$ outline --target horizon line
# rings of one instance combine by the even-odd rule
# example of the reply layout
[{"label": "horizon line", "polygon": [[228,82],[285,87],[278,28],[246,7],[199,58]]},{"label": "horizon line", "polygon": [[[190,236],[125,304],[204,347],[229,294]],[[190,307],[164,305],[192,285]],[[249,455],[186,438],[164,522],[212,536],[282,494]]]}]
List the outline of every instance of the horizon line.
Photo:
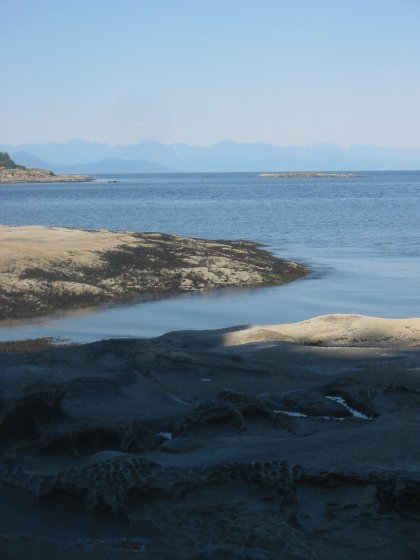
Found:
[{"label": "horizon line", "polygon": [[325,141],[317,142],[310,144],[276,144],[265,141],[241,141],[226,139],[221,139],[211,145],[195,144],[184,142],[165,142],[160,140],[148,139],[144,139],[127,143],[111,143],[106,141],[96,140],[88,140],[81,138],[74,138],[67,140],[30,141],[26,141],[19,144],[11,144],[1,141],[0,145],[4,145],[14,149],[28,145],[38,145],[61,144],[81,143],[105,145],[112,148],[133,146],[143,144],[159,144],[163,146],[187,146],[193,148],[199,148],[210,149],[222,144],[231,144],[253,146],[253,145],[268,146],[280,148],[295,148],[334,147],[344,150],[361,147],[371,147],[387,149],[404,150],[420,150],[420,146],[405,146],[385,145],[369,143],[365,144],[358,144],[354,143],[346,145],[339,144],[335,142]]}]

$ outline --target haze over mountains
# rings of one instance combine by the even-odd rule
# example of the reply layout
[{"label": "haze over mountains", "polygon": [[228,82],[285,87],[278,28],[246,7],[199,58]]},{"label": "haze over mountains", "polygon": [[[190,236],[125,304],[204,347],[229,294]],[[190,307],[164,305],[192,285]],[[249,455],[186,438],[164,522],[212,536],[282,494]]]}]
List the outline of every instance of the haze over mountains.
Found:
[{"label": "haze over mountains", "polygon": [[180,143],[168,145],[155,141],[142,141],[136,144],[114,146],[104,143],[73,140],[68,142],[55,142],[43,144],[27,144],[16,146],[0,144],[0,150],[8,151],[17,163],[27,166],[48,168],[56,172],[79,173],[152,173],[177,172],[282,171],[362,170],[409,170],[420,169],[420,148],[398,148],[369,145],[356,145],[346,148],[333,144],[325,143],[306,146],[279,146],[263,143],[239,143],[231,141],[222,141],[210,147],[192,146]]}]

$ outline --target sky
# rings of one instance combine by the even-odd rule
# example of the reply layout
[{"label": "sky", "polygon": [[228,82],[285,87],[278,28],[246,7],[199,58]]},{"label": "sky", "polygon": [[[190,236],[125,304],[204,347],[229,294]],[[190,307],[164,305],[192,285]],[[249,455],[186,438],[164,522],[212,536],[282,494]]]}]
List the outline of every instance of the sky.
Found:
[{"label": "sky", "polygon": [[265,142],[280,145],[306,145],[323,142],[420,148],[420,0],[70,0],[0,0],[1,32],[0,143],[15,145],[32,142],[65,141],[76,138],[113,144],[128,144],[146,140],[207,146],[226,139],[241,142]]}]

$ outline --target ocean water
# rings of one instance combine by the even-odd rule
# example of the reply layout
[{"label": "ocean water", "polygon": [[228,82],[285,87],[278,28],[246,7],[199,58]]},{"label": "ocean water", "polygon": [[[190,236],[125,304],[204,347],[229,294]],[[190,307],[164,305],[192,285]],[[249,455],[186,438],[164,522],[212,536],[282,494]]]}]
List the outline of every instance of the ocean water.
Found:
[{"label": "ocean water", "polygon": [[158,231],[205,238],[246,239],[261,242],[279,256],[307,264],[313,272],[309,277],[284,286],[249,290],[222,290],[184,295],[169,299],[72,311],[41,319],[0,323],[0,340],[47,336],[83,341],[112,337],[155,336],[171,330],[216,328],[230,325],[290,322],[328,313],[352,313],[396,317],[420,317],[420,172],[361,172],[351,178],[318,178],[286,179],[260,178],[257,173],[228,173],[98,176],[94,182],[85,184],[0,185],[0,223],[14,225],[36,224],[84,228],[141,231]]}]

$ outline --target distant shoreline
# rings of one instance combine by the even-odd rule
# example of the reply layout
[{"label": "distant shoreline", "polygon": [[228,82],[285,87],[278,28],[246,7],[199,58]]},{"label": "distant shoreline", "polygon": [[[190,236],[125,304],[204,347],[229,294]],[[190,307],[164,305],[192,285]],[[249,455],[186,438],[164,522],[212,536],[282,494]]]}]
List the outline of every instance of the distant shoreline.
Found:
[{"label": "distant shoreline", "polygon": [[93,178],[87,175],[71,174],[56,175],[51,171],[38,168],[15,168],[9,169],[0,167],[0,184],[38,183],[70,183],[89,182],[93,180]]},{"label": "distant shoreline", "polygon": [[329,173],[325,172],[281,172],[277,173],[267,172],[263,172],[258,175],[258,177],[265,178],[346,178],[358,176],[354,173],[347,173],[333,172]]}]

